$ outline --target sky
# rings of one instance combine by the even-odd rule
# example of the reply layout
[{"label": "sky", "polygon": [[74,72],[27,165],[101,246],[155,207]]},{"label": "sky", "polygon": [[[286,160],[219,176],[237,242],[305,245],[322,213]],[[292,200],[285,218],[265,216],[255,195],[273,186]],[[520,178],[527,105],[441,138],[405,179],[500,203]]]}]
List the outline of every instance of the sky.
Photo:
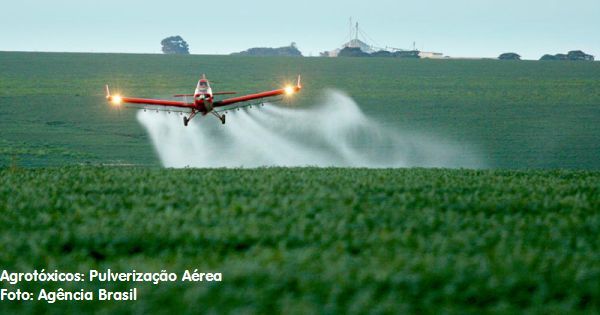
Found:
[{"label": "sky", "polygon": [[440,52],[453,57],[495,57],[504,52],[517,52],[525,59],[539,59],[543,54],[565,53],[570,50],[582,50],[600,59],[600,0],[581,0],[574,2],[551,0],[465,0],[443,1],[356,0],[341,1],[305,0],[203,1],[181,0],[160,1],[74,0],[3,0],[0,4],[0,51],[111,52],[138,53],[161,53],[160,41],[167,36],[180,35],[188,42],[191,54],[226,54],[254,47],[280,47],[295,42],[305,56],[317,56],[319,52],[338,48],[349,39],[349,20],[358,21],[370,44],[380,47],[412,48],[414,42],[419,50]]}]

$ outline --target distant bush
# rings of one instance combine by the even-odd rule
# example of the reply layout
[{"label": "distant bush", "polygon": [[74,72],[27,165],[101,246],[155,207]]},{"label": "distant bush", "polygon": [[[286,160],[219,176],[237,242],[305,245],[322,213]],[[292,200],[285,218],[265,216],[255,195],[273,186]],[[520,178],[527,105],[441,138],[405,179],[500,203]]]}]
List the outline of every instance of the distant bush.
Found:
[{"label": "distant bush", "polygon": [[416,50],[412,51],[398,51],[392,52],[384,50],[381,50],[370,54],[361,50],[359,47],[345,47],[338,53],[338,57],[384,57],[407,58],[414,58],[419,59],[419,51]]},{"label": "distant bush", "polygon": [[232,55],[249,56],[288,56],[303,57],[302,53],[298,49],[295,43],[291,43],[290,46],[281,47],[277,48],[269,48],[263,47],[251,48],[245,51],[235,53],[230,54]]},{"label": "distant bush", "polygon": [[544,55],[539,59],[543,61],[550,60],[556,60],[556,56],[554,55],[546,54]]},{"label": "distant bush", "polygon": [[382,50],[375,52],[370,55],[373,57],[393,57],[393,53],[390,52],[385,50]]},{"label": "distant bush", "polygon": [[419,55],[420,51],[416,50],[412,50],[410,51],[397,51],[393,53],[393,56],[399,58],[414,58],[419,59],[420,57]]},{"label": "distant bush", "polygon": [[519,54],[510,52],[509,53],[505,53],[501,54],[498,58],[500,60],[521,60],[521,56]]},{"label": "distant bush", "polygon": [[338,57],[368,57],[371,55],[370,54],[363,51],[358,47],[345,47],[338,53]]}]

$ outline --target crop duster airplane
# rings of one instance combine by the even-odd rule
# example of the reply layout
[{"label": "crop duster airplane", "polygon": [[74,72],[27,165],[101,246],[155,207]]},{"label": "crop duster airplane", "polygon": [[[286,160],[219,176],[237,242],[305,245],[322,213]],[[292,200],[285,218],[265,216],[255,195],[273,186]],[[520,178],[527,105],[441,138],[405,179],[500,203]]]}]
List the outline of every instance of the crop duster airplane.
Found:
[{"label": "crop duster airplane", "polygon": [[168,108],[167,111],[175,111],[189,113],[189,116],[183,116],[183,122],[186,127],[190,121],[198,113],[203,115],[212,114],[218,118],[225,125],[225,114],[220,114],[220,112],[246,106],[253,105],[244,103],[255,100],[261,100],[260,103],[265,99],[280,96],[289,96],[301,90],[301,78],[299,75],[295,86],[289,85],[280,89],[218,100],[213,99],[216,95],[221,95],[236,94],[236,92],[213,92],[208,79],[203,74],[197,85],[194,94],[178,94],[173,97],[193,97],[193,102],[168,100],[139,98],[135,98],[118,95],[111,95],[108,85],[105,86],[107,101],[116,106],[123,104],[133,104],[142,106],[145,110],[149,106]]}]

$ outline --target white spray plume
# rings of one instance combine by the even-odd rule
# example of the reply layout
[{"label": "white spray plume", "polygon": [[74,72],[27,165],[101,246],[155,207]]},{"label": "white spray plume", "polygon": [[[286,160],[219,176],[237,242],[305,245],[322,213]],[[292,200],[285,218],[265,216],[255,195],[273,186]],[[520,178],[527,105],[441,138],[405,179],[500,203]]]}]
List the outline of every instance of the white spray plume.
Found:
[{"label": "white spray plume", "polygon": [[364,115],[356,103],[347,94],[329,89],[323,103],[306,109],[283,107],[267,104],[259,110],[251,109],[232,110],[227,113],[227,125],[221,125],[220,121],[211,115],[206,117],[197,116],[187,127],[183,126],[182,115],[139,111],[137,115],[138,121],[145,127],[164,166],[176,168],[187,167],[241,167],[286,166],[401,167],[483,167],[475,154],[450,144],[421,135],[402,133],[396,130],[384,128]]}]

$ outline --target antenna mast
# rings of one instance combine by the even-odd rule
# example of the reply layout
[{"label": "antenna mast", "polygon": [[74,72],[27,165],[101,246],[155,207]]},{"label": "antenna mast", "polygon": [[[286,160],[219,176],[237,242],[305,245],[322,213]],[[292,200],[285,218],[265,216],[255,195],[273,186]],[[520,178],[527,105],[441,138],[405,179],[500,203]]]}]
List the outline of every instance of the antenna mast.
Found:
[{"label": "antenna mast", "polygon": [[351,41],[352,37],[352,25],[353,27],[352,17],[350,17],[349,22],[349,32],[348,35],[349,33],[348,37],[350,38]]}]

